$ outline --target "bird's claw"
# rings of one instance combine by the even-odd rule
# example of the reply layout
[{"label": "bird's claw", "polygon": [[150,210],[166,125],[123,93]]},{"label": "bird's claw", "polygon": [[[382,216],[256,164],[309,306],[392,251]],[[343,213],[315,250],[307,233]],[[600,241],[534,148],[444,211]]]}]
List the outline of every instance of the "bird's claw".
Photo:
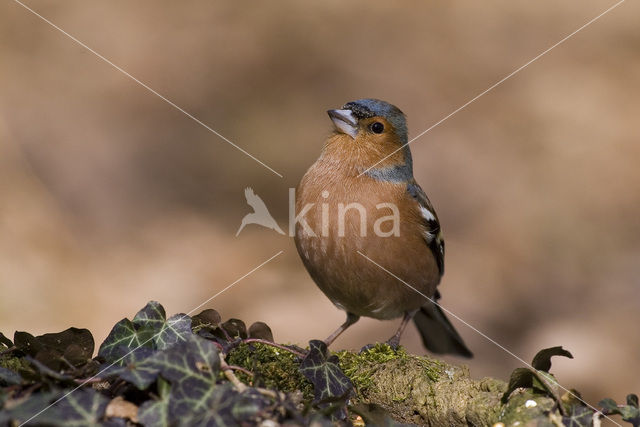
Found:
[{"label": "bird's claw", "polygon": [[[385,342],[394,352],[398,350],[400,346],[398,340],[394,340],[393,338]],[[365,353],[366,352],[376,347],[377,343],[373,343],[375,344],[368,344],[364,346],[359,350],[359,354]]]}]

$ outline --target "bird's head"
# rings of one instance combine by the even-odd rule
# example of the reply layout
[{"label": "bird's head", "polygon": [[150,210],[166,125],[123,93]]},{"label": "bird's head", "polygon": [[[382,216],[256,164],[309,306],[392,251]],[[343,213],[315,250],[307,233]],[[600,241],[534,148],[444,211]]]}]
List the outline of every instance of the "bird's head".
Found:
[{"label": "bird's head", "polygon": [[407,129],[406,120],[403,112],[395,106],[384,101],[376,99],[362,99],[349,102],[340,109],[336,109],[328,110],[327,112],[334,124],[337,131],[355,138],[365,138],[380,142],[390,139],[397,140],[398,143],[403,144],[407,143]]},{"label": "bird's head", "polygon": [[395,154],[378,165],[380,168],[401,165],[407,165],[409,173],[411,166],[411,155],[407,146],[408,134],[406,120],[404,113],[394,105],[378,99],[361,99],[344,104],[343,108],[328,110],[327,112],[335,127],[335,137],[330,141],[340,146],[343,150],[350,146],[357,147],[359,153],[364,153],[363,164],[357,168],[362,169],[368,167],[380,159],[391,153]]}]

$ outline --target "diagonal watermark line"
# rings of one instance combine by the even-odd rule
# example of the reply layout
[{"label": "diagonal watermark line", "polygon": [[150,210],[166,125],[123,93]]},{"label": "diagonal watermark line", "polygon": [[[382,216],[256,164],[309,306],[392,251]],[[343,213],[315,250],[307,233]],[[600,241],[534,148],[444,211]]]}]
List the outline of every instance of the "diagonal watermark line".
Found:
[{"label": "diagonal watermark line", "polygon": [[277,257],[283,253],[282,250],[277,253],[259,265],[254,268],[238,279],[202,303],[190,310],[186,315],[190,315],[197,310],[214,299],[227,290],[257,270]]},{"label": "diagonal watermark line", "polygon": [[[526,366],[534,370],[536,369],[530,364],[478,329],[461,318],[451,311],[441,305],[432,298],[429,297],[372,259],[357,249],[357,253],[375,265],[379,268],[405,285],[447,313],[501,349]],[[580,397],[556,381],[559,387],[584,404],[595,411],[597,413],[601,413],[598,409],[591,405]],[[618,426],[622,427],[623,426],[606,415],[602,414],[602,415]]]},{"label": "diagonal watermark line", "polygon": [[[91,377],[85,380],[73,389],[68,392],[20,424],[19,427],[26,425],[28,423],[73,393],[87,384],[134,352],[148,343],[159,335],[159,333],[154,335],[135,348],[124,355]],[[251,274],[283,253],[282,250],[277,253],[248,272],[202,303],[190,310],[185,316],[189,315],[220,295]],[[173,321],[174,324],[185,317],[181,316],[180,318]],[[180,339],[185,340],[178,333],[177,335]],[[169,328],[173,330],[173,325],[169,325]],[[169,320],[167,324],[171,323]]]},{"label": "diagonal watermark line", "polygon": [[152,88],[129,73],[70,34],[20,1],[14,0],[14,2],[18,4],[51,26],[111,66],[150,92],[157,96],[176,109],[200,125],[220,138],[258,163],[282,179],[283,175],[278,172],[215,130]]},{"label": "diagonal watermark line", "polygon": [[625,0],[620,0],[612,6],[571,33],[556,43],[545,50],[529,61],[501,79],[497,82],[465,103],[413,138],[403,145],[379,160],[374,164],[358,175],[358,177],[362,176],[382,162],[407,146],[430,131],[474,102],[478,99],[518,73],[531,64],[555,48],[617,7],[622,4]]}]

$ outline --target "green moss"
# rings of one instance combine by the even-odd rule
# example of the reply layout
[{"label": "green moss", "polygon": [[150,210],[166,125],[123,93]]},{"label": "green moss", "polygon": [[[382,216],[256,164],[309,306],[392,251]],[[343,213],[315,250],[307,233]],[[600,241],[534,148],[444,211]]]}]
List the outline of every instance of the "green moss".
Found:
[{"label": "green moss", "polygon": [[377,344],[372,348],[360,353],[345,351],[344,350],[336,353],[340,361],[340,365],[343,371],[352,381],[356,389],[360,392],[365,391],[375,385],[373,375],[381,365],[392,360],[398,359],[406,356],[406,352],[400,347],[396,352],[388,344]]},{"label": "green moss", "polygon": [[32,371],[32,369],[27,361],[22,358],[15,357],[7,355],[3,355],[5,356],[0,356],[0,367],[11,370],[15,372],[19,372],[22,370],[27,370]]},{"label": "green moss", "polygon": [[254,374],[253,378],[241,372],[235,372],[239,379],[248,384],[252,381],[256,382],[260,386],[285,392],[302,391],[305,399],[313,399],[313,387],[302,375],[299,371],[299,362],[297,357],[292,353],[267,345],[259,343],[250,344],[242,344],[231,351],[226,360],[228,364],[242,367],[250,371]]},{"label": "green moss", "polygon": [[[445,368],[443,363],[431,358],[410,355],[401,347],[395,350],[385,343],[378,343],[373,347],[360,353],[341,351],[337,353],[341,367],[345,373],[352,381],[358,393],[365,393],[372,390],[376,383],[374,376],[383,366],[385,370],[398,370],[402,372],[419,368],[432,381],[437,381]],[[406,399],[406,395],[393,396],[394,401],[400,402]]]}]

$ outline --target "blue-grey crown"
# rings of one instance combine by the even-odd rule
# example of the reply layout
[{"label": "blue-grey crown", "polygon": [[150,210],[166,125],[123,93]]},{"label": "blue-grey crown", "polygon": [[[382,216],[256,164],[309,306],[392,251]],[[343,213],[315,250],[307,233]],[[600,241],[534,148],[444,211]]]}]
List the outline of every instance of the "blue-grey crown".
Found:
[{"label": "blue-grey crown", "polygon": [[405,115],[400,109],[393,105],[381,100],[375,99],[361,99],[347,103],[341,108],[351,110],[358,119],[368,118],[376,116],[384,117],[388,121],[391,123],[395,131],[401,139],[403,143],[406,143],[408,139],[408,134]]}]

